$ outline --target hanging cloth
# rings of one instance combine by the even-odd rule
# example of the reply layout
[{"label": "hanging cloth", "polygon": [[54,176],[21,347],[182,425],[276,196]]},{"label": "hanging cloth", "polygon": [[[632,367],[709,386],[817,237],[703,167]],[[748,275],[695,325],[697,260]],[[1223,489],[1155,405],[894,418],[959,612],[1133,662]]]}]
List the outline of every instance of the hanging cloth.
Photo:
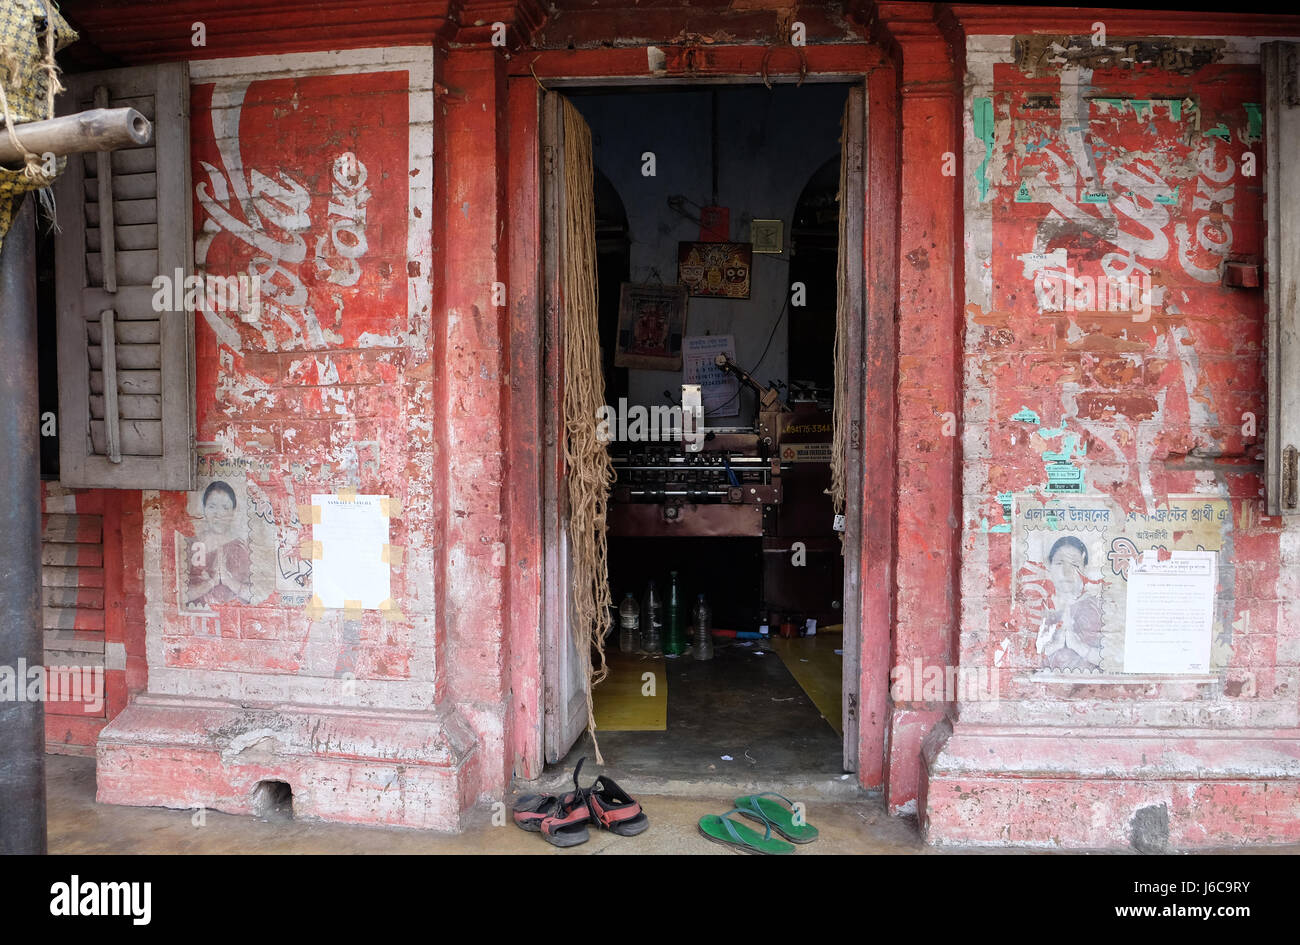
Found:
[{"label": "hanging cloth", "polygon": [[3,124],[0,133],[25,153],[24,166],[17,169],[0,167],[0,248],[19,202],[27,192],[48,187],[66,164],[66,158],[60,158],[51,174],[42,156],[26,151],[19,138],[22,123],[54,118],[54,98],[63,88],[59,81],[55,53],[76,40],[77,36],[50,0],[3,0],[0,4],[0,109],[3,113]]}]

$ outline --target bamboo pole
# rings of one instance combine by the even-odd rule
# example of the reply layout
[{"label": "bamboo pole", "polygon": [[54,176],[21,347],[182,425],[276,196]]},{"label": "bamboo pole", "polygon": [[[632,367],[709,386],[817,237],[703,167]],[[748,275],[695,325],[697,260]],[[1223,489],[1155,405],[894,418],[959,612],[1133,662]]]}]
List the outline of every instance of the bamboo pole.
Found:
[{"label": "bamboo pole", "polygon": [[[99,108],[48,120],[16,124],[14,129],[19,141],[31,153],[42,155],[49,153],[61,156],[76,153],[113,150],[147,144],[152,138],[152,124],[137,110],[130,108],[103,109]],[[21,167],[26,157],[6,135],[0,135],[0,165]]]}]

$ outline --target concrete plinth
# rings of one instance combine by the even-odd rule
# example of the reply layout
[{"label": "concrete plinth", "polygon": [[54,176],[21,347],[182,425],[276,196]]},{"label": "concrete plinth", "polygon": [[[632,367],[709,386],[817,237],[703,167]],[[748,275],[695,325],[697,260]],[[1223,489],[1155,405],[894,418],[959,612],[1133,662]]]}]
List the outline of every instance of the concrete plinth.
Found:
[{"label": "concrete plinth", "polygon": [[1228,730],[1092,729],[1077,727],[1010,728],[958,723],[938,726],[923,745],[924,770],[919,801],[924,839],[937,845],[1097,849],[1135,848],[1147,852],[1218,847],[1247,843],[1278,844],[1300,842],[1300,730]]},{"label": "concrete plinth", "polygon": [[282,781],[292,790],[294,818],[451,831],[461,828],[461,814],[475,803],[477,743],[471,730],[454,713],[369,710],[345,710],[287,705],[248,707],[221,702],[162,696],[141,696],[102,731],[97,748],[97,801],[108,804],[207,809],[236,814],[253,814],[259,782]]}]

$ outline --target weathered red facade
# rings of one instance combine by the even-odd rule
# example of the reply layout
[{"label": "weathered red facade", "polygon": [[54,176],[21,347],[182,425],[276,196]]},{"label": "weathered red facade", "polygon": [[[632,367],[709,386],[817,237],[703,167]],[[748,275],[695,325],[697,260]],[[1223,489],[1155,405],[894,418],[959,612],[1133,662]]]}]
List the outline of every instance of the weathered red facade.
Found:
[{"label": "weathered red facade", "polygon": [[[1258,456],[1265,405],[1262,291],[1223,284],[1227,261],[1263,262],[1263,178],[1244,171],[1244,153],[1259,154],[1260,38],[1300,35],[1297,18],[1153,15],[894,3],[828,5],[759,0],[623,9],[621,4],[410,3],[259,14],[186,2],[154,7],[67,1],[66,11],[93,45],[80,62],[190,60],[195,234],[209,272],[237,272],[257,245],[276,262],[273,299],[285,315],[268,327],[198,319],[199,462],[247,472],[242,499],[265,510],[283,573],[251,601],[215,603],[208,615],[184,612],[184,541],[198,514],[185,494],[102,492],[76,498],[104,510],[108,640],[122,642],[131,703],[103,732],[50,730],[51,741],[96,744],[101,802],[249,810],[259,780],[289,781],[302,815],[453,830],[466,809],[541,771],[543,378],[538,87],[569,79],[653,82],[644,46],[662,47],[667,76],[700,80],[836,76],[866,83],[869,98],[862,270],[867,294],[860,626],[858,778],[940,843],[1088,847],[1127,846],[1140,810],[1164,808],[1167,842],[1183,847],[1300,840],[1300,531],[1263,514]],[[1013,511],[1061,482],[1125,515],[1167,507],[1171,496],[1215,502],[1222,620],[1209,671],[1185,678],[1122,675],[1103,661],[1089,678],[1047,671],[1036,644],[1035,577],[1014,547]],[[301,506],[339,492],[392,495],[393,612],[323,610],[294,590]],[[1097,306],[1043,303],[1052,272],[1097,284],[1125,266],[1162,292],[1146,319]],[[891,695],[890,667],[924,664],[999,669],[995,702]],[[365,243],[331,241],[342,218]],[[190,45],[193,21],[207,21],[207,48]],[[807,46],[789,45],[794,22],[806,27]],[[249,210],[280,222],[258,233]],[[507,26],[508,46],[492,45],[495,23]],[[493,284],[507,286],[507,304],[492,304]],[[1208,530],[1166,539],[1179,549]],[[1093,43],[1097,22],[1115,40]]]}]

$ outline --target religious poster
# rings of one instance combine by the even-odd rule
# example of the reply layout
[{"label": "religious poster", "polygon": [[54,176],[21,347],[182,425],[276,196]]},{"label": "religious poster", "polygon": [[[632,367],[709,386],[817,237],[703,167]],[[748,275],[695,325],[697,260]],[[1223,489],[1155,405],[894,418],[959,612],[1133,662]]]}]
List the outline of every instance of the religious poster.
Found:
[{"label": "religious poster", "polygon": [[621,291],[618,332],[616,341],[615,366],[628,368],[677,371],[682,369],[682,340],[685,333],[686,313],[686,290],[679,285],[623,283]]},{"label": "religious poster", "polygon": [[730,335],[687,336],[684,346],[683,384],[698,384],[701,388],[702,404],[705,416],[732,417],[738,414],[740,405],[739,382],[734,376],[717,367],[715,359],[718,354],[723,354],[734,360],[735,356],[734,336]]},{"label": "religious poster", "polygon": [[[1231,529],[1231,512],[1228,500],[1172,496],[1165,505],[1150,512],[1124,511],[1112,498],[1097,496],[1046,497],[1030,493],[1014,496],[1012,533],[1013,611],[1021,628],[1033,634],[1041,668],[1049,672],[1102,674],[1156,671],[1128,667],[1153,665],[1145,661],[1126,662],[1129,583],[1135,564],[1149,551],[1165,557],[1172,552],[1219,552],[1223,548],[1225,532]],[[1212,597],[1210,605],[1216,623],[1221,620]]]},{"label": "religious poster", "polygon": [[748,299],[750,295],[752,260],[752,248],[750,243],[720,242],[679,242],[679,279],[691,296],[697,296]]}]

